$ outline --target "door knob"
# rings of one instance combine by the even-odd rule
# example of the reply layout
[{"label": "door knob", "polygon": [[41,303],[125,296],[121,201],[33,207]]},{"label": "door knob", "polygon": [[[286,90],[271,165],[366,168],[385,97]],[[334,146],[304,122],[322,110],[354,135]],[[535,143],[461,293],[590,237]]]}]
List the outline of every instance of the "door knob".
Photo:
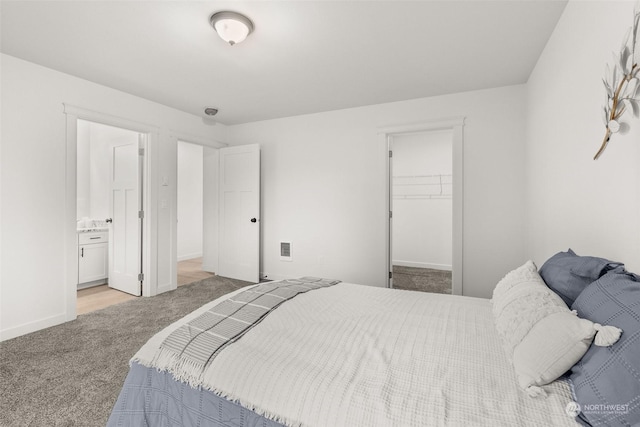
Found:
[{"label": "door knob", "polygon": [[253,223],[257,222],[257,219],[255,218],[251,218],[250,222],[251,221]]},{"label": "door knob", "polygon": [[112,221],[112,218],[108,218],[104,221],[107,223],[112,223],[113,219]]}]

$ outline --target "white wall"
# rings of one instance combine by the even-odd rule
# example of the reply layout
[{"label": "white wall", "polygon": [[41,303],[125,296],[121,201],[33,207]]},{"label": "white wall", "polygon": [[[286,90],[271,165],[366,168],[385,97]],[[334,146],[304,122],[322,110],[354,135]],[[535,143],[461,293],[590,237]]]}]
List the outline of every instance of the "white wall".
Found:
[{"label": "white wall", "polygon": [[77,132],[77,213],[76,218],[81,219],[86,217],[90,217],[90,205],[91,201],[90,184],[90,165],[91,161],[90,152],[90,123],[85,121],[78,121]]},{"label": "white wall", "polygon": [[591,2],[570,1],[528,82],[528,111],[526,161],[527,172],[528,253],[539,265],[554,253],[572,247],[578,254],[598,256],[624,262],[630,270],[640,273],[640,119],[625,116],[632,129],[627,135],[614,135],[607,149],[597,161],[592,160],[601,143],[605,130],[600,116],[605,94],[601,80],[606,63],[612,62],[611,52],[619,49],[627,29],[632,23],[634,2],[617,2],[605,1]]},{"label": "white wall", "polygon": [[178,141],[177,158],[177,209],[178,219],[177,242],[177,257],[178,261],[201,257],[203,252],[203,147],[199,145]]},{"label": "white wall", "polygon": [[1,79],[2,151],[1,167],[2,231],[0,286],[1,297],[0,318],[0,339],[6,339],[65,321],[66,306],[65,247],[65,175],[66,127],[62,104],[65,103],[158,127],[159,140],[153,148],[154,184],[151,189],[157,199],[154,239],[156,245],[157,269],[154,273],[158,287],[166,286],[172,282],[171,252],[172,236],[176,225],[175,200],[175,148],[170,135],[173,130],[212,140],[224,140],[224,125],[208,126],[198,117],[128,94],[99,85],[3,54]]},{"label": "white wall", "polygon": [[[385,286],[385,145],[376,128],[466,115],[464,159],[464,295],[487,297],[504,273],[531,258],[540,263],[557,251],[572,247],[579,253],[602,256],[625,262],[630,269],[640,272],[640,122],[633,118],[629,135],[616,135],[599,161],[592,160],[605,132],[599,116],[604,93],[601,84],[602,70],[630,24],[634,2],[570,2],[526,86],[521,85],[232,126],[204,126],[199,118],[126,94],[5,55],[1,55],[1,208],[0,339],[7,338],[62,322],[64,310],[64,204],[65,130],[62,101],[160,127],[161,131],[157,162],[159,179],[167,178],[167,184],[154,188],[159,200],[171,200],[175,192],[175,144],[170,142],[168,128],[223,141],[227,129],[229,142],[236,144],[260,143],[262,147],[262,243],[261,270],[271,278],[317,275],[378,286]],[[171,276],[170,249],[176,214],[172,204],[158,210],[157,238],[159,250],[158,281]],[[279,262],[278,241],[293,240],[293,262]]]},{"label": "white wall", "polygon": [[[452,145],[453,135],[451,130],[404,134],[393,136],[393,183],[392,187],[393,217],[392,247],[393,265],[448,270],[452,269],[452,230],[453,226],[452,211],[452,187],[451,183],[453,150]],[[444,180],[438,179],[437,175],[445,175]]]},{"label": "white wall", "polygon": [[[105,219],[111,217],[110,198],[111,175],[110,172],[110,151],[112,148],[112,142],[109,134],[109,130],[116,129],[94,123],[90,123],[90,131],[89,148],[90,152],[89,179],[90,208],[88,216],[92,219]],[[125,133],[132,142],[137,143],[138,138],[138,134],[130,131],[120,130],[121,132]]]},{"label": "white wall", "polygon": [[208,147],[204,147],[203,158],[204,156],[203,175],[204,180],[203,191],[203,257],[202,270],[210,272],[218,272],[218,248],[219,224],[218,206],[219,158],[219,150]]},{"label": "white wall", "polygon": [[[262,151],[262,205],[261,210],[262,242],[261,271],[270,278],[310,275],[333,277],[346,281],[377,286],[386,286],[385,223],[387,219],[385,196],[385,166],[388,159],[385,140],[377,133],[380,127],[435,120],[453,116],[467,116],[464,132],[464,295],[489,297],[497,281],[509,270],[524,262],[524,165],[525,86],[506,87],[266,121],[228,127],[228,143],[233,144],[260,143]],[[279,261],[279,240],[292,240],[292,262]]]}]

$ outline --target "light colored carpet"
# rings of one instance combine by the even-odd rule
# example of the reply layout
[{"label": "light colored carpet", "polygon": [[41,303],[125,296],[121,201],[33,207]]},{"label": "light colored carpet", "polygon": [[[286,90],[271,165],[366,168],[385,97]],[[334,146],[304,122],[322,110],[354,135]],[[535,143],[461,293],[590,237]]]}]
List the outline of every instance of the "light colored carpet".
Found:
[{"label": "light colored carpet", "polygon": [[128,371],[128,361],[150,337],[173,322],[206,303],[250,283],[215,276],[151,298],[139,298],[84,315],[79,316],[77,320],[0,343],[0,426],[80,426],[84,427],[105,425]]},{"label": "light colored carpet", "polygon": [[393,288],[398,289],[411,290],[436,293],[452,294],[451,271],[409,267],[397,266],[393,266]]}]

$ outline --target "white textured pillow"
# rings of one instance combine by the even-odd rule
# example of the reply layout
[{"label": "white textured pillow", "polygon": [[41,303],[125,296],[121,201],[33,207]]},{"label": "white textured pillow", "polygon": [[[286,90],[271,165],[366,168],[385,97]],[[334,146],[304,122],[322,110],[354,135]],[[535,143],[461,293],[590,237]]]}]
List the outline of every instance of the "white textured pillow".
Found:
[{"label": "white textured pillow", "polygon": [[513,355],[513,362],[519,385],[525,389],[533,385],[541,385],[548,384],[560,377],[582,358],[591,344],[596,333],[593,322],[579,318],[573,312],[567,311],[552,314],[536,323],[525,338],[515,349]]},{"label": "white textured pillow", "polygon": [[603,327],[588,320],[578,318],[576,314],[570,310],[558,295],[548,288],[537,272],[537,268],[531,260],[506,275],[497,285],[493,292],[492,306],[495,324],[508,355],[513,364],[519,384],[530,396],[545,395],[544,390],[539,386],[550,383],[562,375],[580,360],[589,347],[597,332],[602,330],[602,338],[595,344],[607,346],[616,342],[622,331],[611,326]]},{"label": "white textured pillow", "polygon": [[547,287],[537,272],[537,268],[531,260],[522,266],[508,273],[497,285],[493,292],[492,307],[496,328],[507,350],[508,356],[511,357],[517,345],[520,344],[535,324],[544,318],[554,313],[565,311],[569,311],[562,299]]}]

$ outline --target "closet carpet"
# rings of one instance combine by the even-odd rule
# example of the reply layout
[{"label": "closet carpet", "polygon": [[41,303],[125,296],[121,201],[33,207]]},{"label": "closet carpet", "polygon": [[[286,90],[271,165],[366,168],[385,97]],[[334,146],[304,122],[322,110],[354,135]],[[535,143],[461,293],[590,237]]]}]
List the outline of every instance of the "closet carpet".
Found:
[{"label": "closet carpet", "polygon": [[128,361],[150,337],[168,325],[211,300],[250,284],[245,282],[215,276],[151,298],[139,298],[87,314],[78,316],[77,320],[6,341],[0,343],[0,426],[80,426],[85,427],[105,425],[128,371]]},{"label": "closet carpet", "polygon": [[399,266],[393,266],[393,288],[399,289],[448,294],[452,294],[452,286],[451,271],[440,270]]}]

